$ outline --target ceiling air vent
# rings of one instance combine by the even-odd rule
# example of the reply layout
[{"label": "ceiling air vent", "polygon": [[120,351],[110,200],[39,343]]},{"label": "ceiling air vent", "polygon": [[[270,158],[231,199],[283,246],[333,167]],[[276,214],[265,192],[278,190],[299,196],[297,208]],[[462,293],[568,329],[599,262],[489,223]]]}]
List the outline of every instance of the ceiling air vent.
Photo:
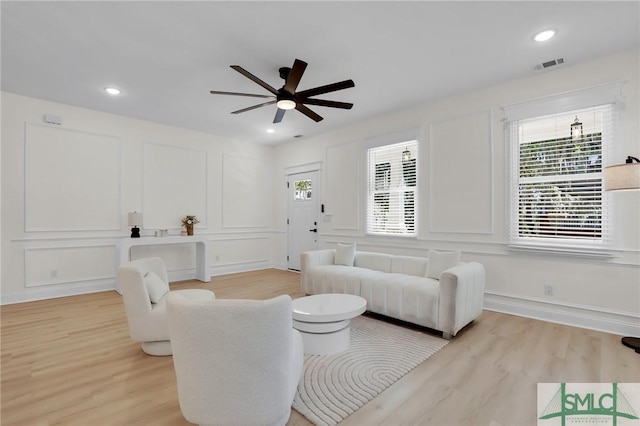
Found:
[{"label": "ceiling air vent", "polygon": [[548,68],[553,66],[562,64],[564,63],[564,59],[562,58],[558,58],[560,59],[551,60],[535,66],[535,70],[540,70]]}]

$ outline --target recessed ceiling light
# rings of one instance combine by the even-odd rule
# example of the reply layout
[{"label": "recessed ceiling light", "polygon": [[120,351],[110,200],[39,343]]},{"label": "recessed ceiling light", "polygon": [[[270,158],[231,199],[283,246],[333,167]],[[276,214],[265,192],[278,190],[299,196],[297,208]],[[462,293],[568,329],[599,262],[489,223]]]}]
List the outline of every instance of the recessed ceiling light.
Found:
[{"label": "recessed ceiling light", "polygon": [[540,42],[546,41],[550,39],[555,36],[556,32],[555,30],[547,30],[539,32],[533,38],[535,41]]},{"label": "recessed ceiling light", "polygon": [[113,87],[105,87],[104,90],[108,93],[112,95],[118,95],[122,92],[118,89]]},{"label": "recessed ceiling light", "polygon": [[275,131],[274,129],[270,128],[266,130],[268,134],[269,133],[274,133]]}]

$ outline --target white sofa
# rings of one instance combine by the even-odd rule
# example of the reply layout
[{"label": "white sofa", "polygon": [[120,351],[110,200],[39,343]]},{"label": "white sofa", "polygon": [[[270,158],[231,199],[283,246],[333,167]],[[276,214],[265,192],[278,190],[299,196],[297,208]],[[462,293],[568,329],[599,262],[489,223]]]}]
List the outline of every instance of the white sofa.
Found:
[{"label": "white sofa", "polygon": [[[485,282],[485,273],[483,265],[474,261],[466,263],[454,261],[455,266],[449,267],[440,273],[436,268],[444,266],[441,261],[435,259],[441,252],[429,251],[433,261],[430,269],[428,258],[394,255],[359,251],[354,253],[352,266],[343,261],[335,262],[337,249],[327,249],[301,253],[301,279],[302,289],[306,294],[343,293],[358,295],[366,299],[369,311],[437,330],[443,332],[443,337],[450,339],[482,313]],[[437,279],[428,277],[437,275]]]}]

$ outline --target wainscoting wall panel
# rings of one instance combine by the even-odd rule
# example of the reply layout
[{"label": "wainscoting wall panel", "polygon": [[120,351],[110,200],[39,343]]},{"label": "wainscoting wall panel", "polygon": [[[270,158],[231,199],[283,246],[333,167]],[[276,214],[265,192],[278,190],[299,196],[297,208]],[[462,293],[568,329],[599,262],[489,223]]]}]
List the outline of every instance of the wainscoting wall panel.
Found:
[{"label": "wainscoting wall panel", "polygon": [[327,166],[326,179],[326,188],[324,192],[325,206],[325,214],[331,215],[331,228],[335,230],[347,230],[358,231],[360,227],[359,219],[360,215],[360,167],[362,152],[361,144],[351,143],[347,144],[328,147],[326,151],[326,162]]},{"label": "wainscoting wall panel", "polygon": [[186,215],[196,215],[200,222],[195,228],[205,228],[207,219],[207,152],[199,150],[152,143],[144,143],[142,207],[144,229],[179,229],[181,225],[181,219]]},{"label": "wainscoting wall panel", "polygon": [[25,232],[60,231],[94,231],[117,230],[121,229],[120,201],[121,197],[120,158],[120,138],[113,136],[48,125],[43,125],[25,122]]},{"label": "wainscoting wall panel", "polygon": [[24,249],[25,269],[25,287],[34,287],[93,281],[105,279],[113,280],[115,276],[115,247],[109,243],[101,245],[75,246],[56,247],[30,248]]},{"label": "wainscoting wall panel", "polygon": [[212,240],[210,245],[214,258],[214,262],[219,265],[232,265],[247,264],[261,262],[269,262],[270,250],[269,244],[270,238],[266,236],[252,236],[250,237],[231,237]]},{"label": "wainscoting wall panel", "polygon": [[491,116],[490,110],[429,124],[429,150],[428,154],[429,170],[429,232],[464,233],[489,234],[493,232],[493,174]]},{"label": "wainscoting wall panel", "polygon": [[259,159],[228,154],[224,154],[223,159],[222,198],[224,202],[222,206],[222,228],[267,228],[271,226],[273,205],[272,196],[272,175],[269,164]]}]

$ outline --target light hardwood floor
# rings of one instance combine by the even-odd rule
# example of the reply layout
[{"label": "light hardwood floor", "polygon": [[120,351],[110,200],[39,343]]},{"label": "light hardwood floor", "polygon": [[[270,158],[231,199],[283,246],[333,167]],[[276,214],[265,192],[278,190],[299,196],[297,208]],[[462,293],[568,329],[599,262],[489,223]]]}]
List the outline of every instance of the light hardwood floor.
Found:
[{"label": "light hardwood floor", "polygon": [[[179,411],[172,357],[151,357],[142,352],[138,344],[130,339],[121,297],[115,292],[100,293],[5,306],[1,307],[1,401],[0,424],[5,425],[188,425]],[[619,336],[486,311],[479,319],[460,333],[448,346],[420,365],[344,421],[341,425],[536,425],[536,383],[541,382],[640,382],[640,355],[621,345]],[[218,298],[242,298],[265,299],[281,294],[289,294],[294,298],[302,296],[297,272],[266,270],[212,278],[212,283],[190,281],[172,284],[172,289],[189,288],[205,288],[213,290]],[[304,417],[293,410],[288,425],[311,425]]]}]

